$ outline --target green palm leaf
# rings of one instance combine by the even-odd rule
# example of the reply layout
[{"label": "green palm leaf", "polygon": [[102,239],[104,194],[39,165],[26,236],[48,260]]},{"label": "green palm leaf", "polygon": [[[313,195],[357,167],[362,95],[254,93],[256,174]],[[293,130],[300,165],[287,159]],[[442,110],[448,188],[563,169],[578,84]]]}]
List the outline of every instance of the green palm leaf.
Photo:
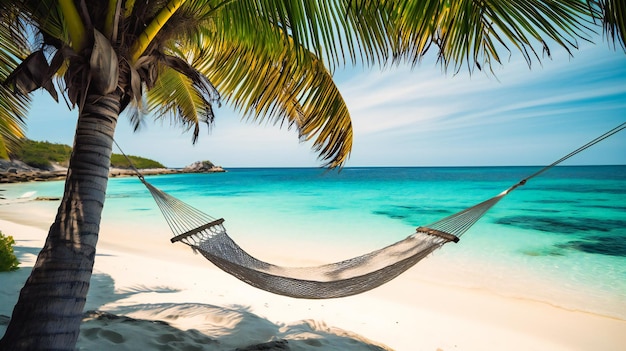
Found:
[{"label": "green palm leaf", "polygon": [[456,71],[465,63],[470,69],[483,67],[491,68],[493,62],[502,63],[501,51],[510,52],[514,48],[520,52],[529,64],[534,60],[541,60],[541,52],[550,55],[550,47],[554,45],[562,47],[569,52],[578,46],[578,40],[588,40],[591,29],[592,12],[586,4],[576,0],[562,0],[556,1],[534,0],[520,1],[498,0],[479,1],[469,0],[457,1],[419,1],[407,2],[407,6],[395,8],[393,21],[399,24],[396,28],[398,41],[394,45],[395,59],[406,59],[415,64],[430,50],[434,50],[444,68],[453,67]]},{"label": "green palm leaf", "polygon": [[184,74],[168,66],[163,66],[160,72],[159,77],[153,88],[148,91],[147,96],[147,106],[148,110],[153,111],[157,119],[162,119],[169,118],[172,124],[180,124],[187,130],[193,129],[193,143],[197,140],[201,124],[205,123],[210,126],[214,118],[211,102],[204,97],[201,90],[193,80]]},{"label": "green palm leaf", "polygon": [[[294,41],[284,40],[279,32],[266,23],[264,27],[257,28],[266,32],[266,41],[254,44],[234,34],[214,36],[213,32],[207,31],[184,51],[193,53],[193,64],[215,85],[227,102],[250,119],[257,122],[268,120],[275,124],[286,125],[297,129],[302,140],[313,140],[313,147],[320,155],[326,166],[335,167],[342,165],[347,160],[352,144],[352,126],[348,109],[329,72],[321,61],[312,53],[296,45]],[[267,35],[270,31],[274,33],[273,37]]]},{"label": "green palm leaf", "polygon": [[[33,33],[39,35],[35,38],[35,42],[39,44],[43,41],[58,48],[58,44],[61,42],[69,43],[69,36],[63,22],[63,18],[58,7],[57,1],[27,0],[8,0],[13,10],[19,13],[21,21],[38,30]],[[41,34],[45,35],[45,38],[41,38]],[[25,27],[25,31],[28,32],[28,28]]]},{"label": "green palm leaf", "polygon": [[[0,84],[0,158],[8,158],[11,151],[15,150],[20,140],[24,137],[25,127],[25,119],[27,115],[30,100],[27,96],[20,94],[16,94],[12,91],[5,84]],[[17,17],[14,17],[12,12],[2,4],[0,6],[0,41],[2,45],[0,48],[0,83],[4,83],[8,77],[18,65],[21,59],[25,57],[28,51],[24,29]]]},{"label": "green palm leaf", "polygon": [[594,9],[598,10],[596,18],[600,18],[605,35],[614,44],[619,43],[624,51],[626,48],[626,3],[622,0],[599,0],[597,1],[589,1]]},{"label": "green palm leaf", "polygon": [[[390,23],[386,8],[377,1],[304,0],[296,1],[271,1],[252,0],[226,2],[216,13],[217,28],[224,36],[231,32],[235,33],[247,43],[262,43],[268,40],[275,41],[275,31],[279,31],[284,39],[293,41],[297,47],[303,47],[321,59],[331,70],[348,62],[356,63],[357,61],[373,63],[387,60],[391,55],[389,36]],[[364,4],[377,3],[378,6],[368,5],[367,12],[361,10]],[[268,32],[259,28],[271,28],[273,29]],[[298,58],[306,60],[306,55]]]}]

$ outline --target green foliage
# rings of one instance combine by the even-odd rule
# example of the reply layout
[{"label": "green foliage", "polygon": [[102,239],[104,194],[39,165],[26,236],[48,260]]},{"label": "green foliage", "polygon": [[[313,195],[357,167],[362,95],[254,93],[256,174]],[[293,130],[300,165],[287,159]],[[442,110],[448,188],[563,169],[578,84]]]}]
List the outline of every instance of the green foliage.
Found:
[{"label": "green foliage", "polygon": [[12,271],[17,270],[20,262],[17,259],[15,255],[13,250],[13,246],[15,242],[12,236],[6,236],[0,231],[0,272]]},{"label": "green foliage", "polygon": [[[12,155],[13,159],[18,159],[32,167],[43,169],[51,169],[51,162],[57,163],[67,168],[72,149],[69,145],[29,140],[25,139],[20,146]],[[141,157],[135,156],[129,156],[129,157],[137,169],[154,168],[165,168],[165,166],[156,161]],[[130,168],[130,165],[124,156],[119,154],[113,154],[111,158],[111,166],[118,168]]]},{"label": "green foliage", "polygon": [[28,140],[24,140],[18,149],[14,152],[13,157],[18,159],[30,166],[43,169],[49,169],[51,166],[51,162],[54,162],[66,165],[72,150],[70,146],[52,143],[45,141],[44,142]]},{"label": "green foliage", "polygon": [[[165,168],[165,166],[158,162],[153,160],[141,157],[136,156],[132,156],[128,156],[135,167],[139,169],[154,168]],[[120,168],[131,168],[127,160],[123,155],[117,154],[113,154],[111,158],[111,167]]]}]

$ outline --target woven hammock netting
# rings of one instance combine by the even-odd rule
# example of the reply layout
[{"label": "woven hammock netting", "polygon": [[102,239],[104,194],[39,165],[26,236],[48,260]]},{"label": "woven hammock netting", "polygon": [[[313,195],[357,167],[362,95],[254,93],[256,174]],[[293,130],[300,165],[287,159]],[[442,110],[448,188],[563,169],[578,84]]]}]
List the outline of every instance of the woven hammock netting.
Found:
[{"label": "woven hammock netting", "polygon": [[315,267],[283,267],[264,262],[248,254],[228,236],[222,219],[216,219],[145,182],[174,234],[171,242],[181,242],[190,246],[220,268],[252,286],[274,293],[298,298],[319,299],[342,297],[362,293],[388,282],[449,241],[458,241],[458,237],[480,218],[481,215],[503,197],[505,193],[473,207],[425,227],[418,228],[414,234],[390,246],[353,258],[339,262]]},{"label": "woven hammock netting", "polygon": [[339,262],[313,267],[282,267],[259,260],[246,252],[229,237],[224,226],[224,220],[214,218],[153,186],[139,174],[140,179],[150,191],[175,236],[170,241],[184,243],[226,272],[253,286],[272,293],[298,298],[315,299],[337,298],[358,294],[375,288],[393,279],[448,242],[455,242],[494,205],[513,190],[540,174],[593,145],[626,128],[626,122],[586,144],[548,166],[541,169],[498,195],[476,205],[425,226],[418,227],[413,234],[398,242],[378,250],[356,257]]}]

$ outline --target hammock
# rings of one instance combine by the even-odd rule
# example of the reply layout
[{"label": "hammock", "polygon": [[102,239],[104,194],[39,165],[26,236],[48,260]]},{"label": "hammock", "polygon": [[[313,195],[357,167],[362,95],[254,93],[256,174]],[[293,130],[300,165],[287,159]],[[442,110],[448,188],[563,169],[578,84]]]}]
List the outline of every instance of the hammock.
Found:
[{"label": "hammock", "polygon": [[224,219],[212,217],[151,185],[132,164],[139,178],[151,193],[174,235],[170,242],[186,244],[224,271],[253,286],[272,293],[298,298],[315,299],[337,298],[358,294],[375,288],[393,279],[448,242],[458,242],[460,237],[492,207],[505,196],[528,181],[569,158],[616,133],[626,128],[626,122],[622,124],[526,178],[496,196],[478,204],[428,225],[418,227],[414,233],[403,240],[383,248],[357,257],[334,263],[313,267],[282,267],[262,261],[248,254],[229,237],[224,226]]}]

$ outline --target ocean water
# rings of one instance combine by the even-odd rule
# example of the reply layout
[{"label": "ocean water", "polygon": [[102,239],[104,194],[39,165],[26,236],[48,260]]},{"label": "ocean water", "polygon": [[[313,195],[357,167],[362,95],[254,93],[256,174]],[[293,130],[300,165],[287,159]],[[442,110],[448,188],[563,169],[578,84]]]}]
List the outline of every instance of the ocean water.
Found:
[{"label": "ocean water", "polygon": [[[240,243],[267,242],[289,254],[323,256],[327,253],[307,250],[307,243],[314,243],[316,247],[341,247],[358,254],[396,242],[413,233],[415,227],[428,224],[496,195],[539,169],[535,167],[447,167],[443,168],[346,168],[339,172],[310,168],[229,169],[227,173],[170,175],[146,177],[153,185],[217,218],[224,217],[230,235]],[[458,244],[449,244],[435,253],[436,258],[454,270],[458,280],[442,282],[490,290],[500,294],[536,299],[572,309],[581,309],[626,319],[626,166],[560,166],[550,170],[509,194],[466,233]],[[136,178],[113,178],[109,182],[103,222],[127,223],[135,228],[147,228],[134,234],[162,237],[164,241],[169,239],[167,227],[149,193]],[[30,196],[62,196],[63,182],[1,185],[3,197],[13,200],[31,191]],[[305,247],[300,251],[294,249],[299,244]],[[338,258],[329,256],[327,263]]]}]

